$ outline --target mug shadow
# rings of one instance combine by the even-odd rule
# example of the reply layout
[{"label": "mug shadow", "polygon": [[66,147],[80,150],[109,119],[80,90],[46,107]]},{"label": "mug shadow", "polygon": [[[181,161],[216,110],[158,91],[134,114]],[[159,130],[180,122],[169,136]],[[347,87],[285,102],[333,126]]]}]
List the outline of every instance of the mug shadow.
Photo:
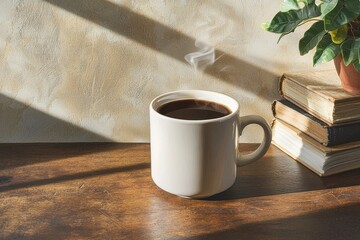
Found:
[{"label": "mug shadow", "polygon": [[237,169],[237,177],[235,182],[232,187],[223,192],[204,199],[202,200],[215,201],[230,200],[282,194],[319,190],[360,185],[360,169],[350,171],[327,177],[320,177],[299,163],[287,156],[274,146],[271,146],[269,150],[270,154],[266,154],[264,158],[256,162]]},{"label": "mug shadow", "polygon": [[360,222],[360,218],[355,216],[360,215],[360,204],[350,204],[345,206],[327,209],[324,209],[306,214],[288,217],[278,218],[272,220],[262,221],[260,220],[253,223],[249,223],[241,224],[230,229],[222,230],[179,239],[183,239],[258,239],[326,239],[356,239],[360,232],[359,226]]}]

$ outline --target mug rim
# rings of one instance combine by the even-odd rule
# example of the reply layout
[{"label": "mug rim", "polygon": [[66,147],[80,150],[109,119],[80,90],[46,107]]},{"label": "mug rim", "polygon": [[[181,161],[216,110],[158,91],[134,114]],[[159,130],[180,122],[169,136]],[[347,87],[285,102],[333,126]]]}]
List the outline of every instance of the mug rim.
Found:
[{"label": "mug rim", "polygon": [[[177,90],[175,91],[167,92],[160,95],[156,97],[151,101],[150,106],[150,111],[157,115],[158,116],[167,120],[182,123],[200,124],[207,123],[223,121],[225,121],[232,118],[236,115],[237,116],[239,112],[239,103],[233,98],[225,94],[213,91],[201,90]],[[232,107],[227,104],[220,102],[216,100],[209,100],[207,101],[212,101],[216,103],[221,104],[225,106],[231,110],[231,113],[225,116],[217,118],[210,119],[196,120],[191,120],[174,118],[166,116],[158,112],[157,110],[159,107],[155,109],[155,103],[161,99],[162,98],[173,95],[177,94],[181,94],[182,93],[186,93],[216,95],[226,98],[233,103],[235,107]],[[187,98],[180,98],[178,99],[174,99],[171,101],[169,101],[160,105],[161,106],[165,104],[170,102],[175,101],[186,99]],[[204,99],[198,98],[202,100]],[[195,98],[196,100],[196,97],[192,97]]]}]

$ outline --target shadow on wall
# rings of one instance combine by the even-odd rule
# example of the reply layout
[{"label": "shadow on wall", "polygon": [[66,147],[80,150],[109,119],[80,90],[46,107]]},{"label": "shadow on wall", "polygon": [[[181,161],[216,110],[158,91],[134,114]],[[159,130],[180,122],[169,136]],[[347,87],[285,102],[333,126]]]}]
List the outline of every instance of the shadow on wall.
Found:
[{"label": "shadow on wall", "polygon": [[10,98],[0,93],[0,122],[2,126],[0,129],[0,142],[12,143],[17,142],[61,142],[65,139],[69,142],[112,142],[112,140],[108,138],[80,127],[73,124],[49,115],[11,98]]},{"label": "shadow on wall", "polygon": [[[186,64],[184,57],[188,53],[196,51],[195,45],[195,39],[165,25],[142,15],[136,13],[125,7],[107,1],[99,0],[88,1],[84,0],[75,1],[71,0],[43,0],[49,3],[77,15],[94,23],[131,39],[141,44]],[[216,56],[221,56],[215,64],[205,69],[205,73],[236,86],[238,86],[244,90],[254,93],[266,100],[271,101],[277,97],[277,80],[278,76],[270,72],[248,63],[220,50],[216,50]],[[270,92],[260,92],[261,89],[265,89]]]}]

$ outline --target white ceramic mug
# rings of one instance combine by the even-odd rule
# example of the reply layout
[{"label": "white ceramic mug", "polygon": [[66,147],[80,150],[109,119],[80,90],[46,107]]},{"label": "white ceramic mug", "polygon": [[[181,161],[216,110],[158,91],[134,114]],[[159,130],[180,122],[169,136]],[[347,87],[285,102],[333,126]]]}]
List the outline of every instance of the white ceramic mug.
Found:
[{"label": "white ceramic mug", "polygon": [[[235,181],[237,166],[241,166],[261,158],[269,148],[271,141],[271,130],[266,120],[259,116],[253,115],[239,117],[239,103],[231,97],[219,93],[199,90],[184,90],[167,93],[157,97],[150,103],[151,169],[152,179],[158,187],[168,192],[182,197],[203,198],[222,192],[232,186]],[[186,99],[203,100],[218,103],[230,109],[230,114],[220,118],[200,120],[186,120],[168,117],[156,111],[163,105],[173,101],[185,100]],[[244,128],[250,124],[257,124],[261,126],[264,132],[263,141],[255,151],[247,155],[240,155],[238,148],[238,140]]]}]

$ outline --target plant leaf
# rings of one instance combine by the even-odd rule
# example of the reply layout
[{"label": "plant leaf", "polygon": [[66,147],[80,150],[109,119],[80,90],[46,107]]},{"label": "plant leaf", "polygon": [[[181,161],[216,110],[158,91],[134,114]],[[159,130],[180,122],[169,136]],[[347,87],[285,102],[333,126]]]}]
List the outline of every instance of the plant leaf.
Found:
[{"label": "plant leaf", "polygon": [[263,28],[268,31],[276,33],[286,33],[294,31],[294,30],[298,25],[300,23],[304,20],[315,17],[320,16],[320,10],[318,6],[313,3],[313,4],[305,6],[304,8],[297,10],[291,10],[287,12],[278,12],[274,17],[269,23],[263,24]]},{"label": "plant leaf", "polygon": [[326,33],[326,31],[324,29],[324,25],[323,21],[319,21],[319,22],[314,23],[304,34],[303,38],[300,40],[299,45],[299,50],[301,55],[305,55],[307,53],[316,46]]},{"label": "plant leaf", "polygon": [[278,44],[283,37],[291,33],[292,32],[294,31],[292,31],[290,32],[282,33],[278,39],[277,44]]},{"label": "plant leaf", "polygon": [[360,73],[360,65],[359,61],[355,61],[354,60],[353,65],[356,71]]},{"label": "plant leaf", "polygon": [[314,0],[297,0],[297,2],[302,2],[306,5],[312,4],[316,1]]},{"label": "plant leaf", "polygon": [[269,22],[262,26],[268,31],[276,33],[285,33],[290,32],[302,21],[299,17],[297,13],[297,12],[301,10],[291,10],[287,12],[278,12],[270,22]]},{"label": "plant leaf", "polygon": [[340,45],[338,45],[332,42],[331,36],[327,33],[318,44],[317,47],[316,51],[313,58],[313,65],[316,66],[322,63],[328,62],[329,61],[335,58],[340,52]]},{"label": "plant leaf", "polygon": [[320,7],[321,13],[322,13],[320,17],[323,18],[330,12],[335,8],[338,3],[338,0],[322,0],[322,4],[321,2]]},{"label": "plant leaf", "polygon": [[344,61],[345,65],[348,65],[355,60],[359,59],[360,40],[360,39],[352,40],[354,39],[349,39],[347,40],[341,44],[341,51]]},{"label": "plant leaf", "polygon": [[331,37],[333,42],[337,44],[341,44],[347,37],[348,29],[347,24],[345,24],[334,30],[330,31],[329,32],[329,33]]},{"label": "plant leaf", "polygon": [[298,10],[299,8],[299,4],[298,6],[297,0],[284,0],[281,5],[280,10],[281,8],[281,12],[286,12],[290,10]]},{"label": "plant leaf", "polygon": [[338,28],[342,25],[349,23],[360,15],[360,1],[358,0],[339,0],[337,5],[336,5],[334,9],[324,16],[325,25],[325,29],[328,31],[334,30]]}]

